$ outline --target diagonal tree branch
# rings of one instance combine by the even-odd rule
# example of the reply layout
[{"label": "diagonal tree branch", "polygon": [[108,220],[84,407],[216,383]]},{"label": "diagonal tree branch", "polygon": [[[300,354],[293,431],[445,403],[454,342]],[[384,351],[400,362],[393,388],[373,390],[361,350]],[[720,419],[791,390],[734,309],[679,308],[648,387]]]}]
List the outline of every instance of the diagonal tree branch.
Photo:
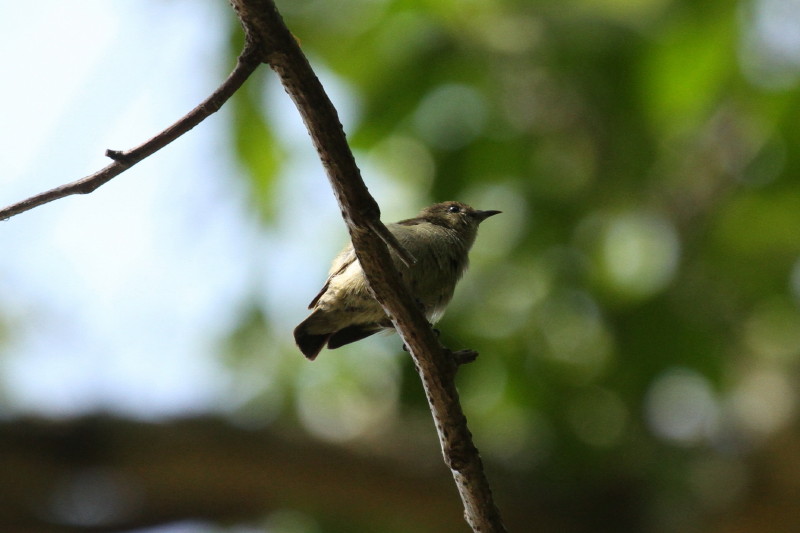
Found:
[{"label": "diagonal tree branch", "polygon": [[379,234],[382,226],[378,205],[367,190],[348,144],[336,111],[296,41],[286,27],[272,0],[230,0],[242,23],[248,38],[260,48],[264,59],[279,76],[287,92],[296,104],[321,159],[349,230],[356,253],[375,296],[389,316],[413,357],[416,369],[421,378],[435,423],[446,464],[450,467],[465,509],[465,518],[475,532],[505,532],[499,512],[494,502],[478,451],[472,440],[455,385],[457,358],[441,345],[402,281]]},{"label": "diagonal tree branch", "polygon": [[381,303],[410,352],[426,393],[446,463],[451,470],[461,497],[467,521],[475,532],[501,532],[505,531],[478,453],[468,429],[455,384],[455,376],[458,364],[475,358],[474,352],[452,353],[441,345],[399,276],[389,256],[387,245],[394,247],[407,263],[414,262],[381,223],[379,207],[367,190],[348,144],[336,111],[295,40],[286,27],[272,0],[229,0],[239,17],[246,35],[245,47],[232,73],[212,95],[175,123],[143,144],[126,151],[107,150],[106,154],[114,162],[91,175],[34,196],[0,210],[0,221],[36,207],[73,194],[88,194],[188,131],[219,109],[262,62],[266,62],[278,75],[302,116],[327,173],[351,236],[354,247],[375,297]]},{"label": "diagonal tree branch", "polygon": [[114,161],[102,169],[88,176],[41,193],[3,208],[0,212],[0,220],[6,220],[11,217],[47,203],[72,195],[90,193],[142,160],[169,144],[182,135],[190,130],[219,109],[239,88],[261,62],[254,52],[255,48],[248,42],[237,60],[237,64],[226,80],[206,99],[175,123],[145,142],[136,147],[125,151],[107,150],[106,155]]}]

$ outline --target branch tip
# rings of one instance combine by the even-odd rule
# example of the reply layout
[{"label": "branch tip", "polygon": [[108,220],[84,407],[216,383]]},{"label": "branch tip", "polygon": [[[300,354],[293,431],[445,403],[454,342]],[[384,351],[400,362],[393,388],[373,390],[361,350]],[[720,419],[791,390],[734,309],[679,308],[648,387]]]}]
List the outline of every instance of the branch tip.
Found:
[{"label": "branch tip", "polygon": [[450,353],[456,365],[460,366],[461,365],[470,363],[475,361],[480,353],[474,350],[464,349],[466,350],[461,350]]},{"label": "branch tip", "polygon": [[217,111],[236,91],[261,63],[255,59],[253,43],[248,43],[239,58],[236,66],[229,76],[211,95],[189,112],[171,125],[140,145],[129,150],[117,150],[107,149],[104,154],[115,162],[90,175],[38,194],[0,209],[0,220],[4,220],[44,204],[75,194],[89,194],[132,166],[166,146],[201,122],[211,114]]}]

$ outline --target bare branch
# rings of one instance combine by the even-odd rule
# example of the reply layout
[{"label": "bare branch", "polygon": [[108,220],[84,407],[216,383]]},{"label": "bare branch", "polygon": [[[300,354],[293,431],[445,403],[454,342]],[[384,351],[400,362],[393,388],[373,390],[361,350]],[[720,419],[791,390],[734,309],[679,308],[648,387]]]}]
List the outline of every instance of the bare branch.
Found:
[{"label": "bare branch", "polygon": [[474,355],[456,358],[452,352],[443,348],[402,281],[390,258],[388,251],[380,235],[388,233],[383,231],[378,205],[367,190],[349,147],[336,111],[296,41],[286,27],[272,0],[231,0],[249,38],[260,47],[265,60],[279,76],[286,90],[297,106],[325,168],[350,233],[355,250],[375,297],[384,308],[411,354],[425,390],[438,433],[446,464],[450,467],[463,502],[466,519],[475,532],[505,532],[499,512],[494,502],[478,451],[474,445],[460,403],[454,380],[458,360],[467,360]]},{"label": "bare branch", "polygon": [[114,162],[93,174],[22,201],[0,210],[1,220],[69,195],[89,193],[190,130],[222,106],[262,62],[267,62],[278,75],[302,116],[327,173],[352,239],[355,250],[373,292],[387,313],[411,354],[423,384],[438,433],[445,461],[452,471],[465,509],[465,518],[475,532],[505,532],[484,472],[482,462],[467,426],[454,381],[458,364],[474,359],[476,353],[467,351],[454,353],[443,348],[402,281],[390,258],[386,245],[393,247],[408,264],[415,261],[381,224],[379,207],[366,188],[349,147],[336,111],[292,35],[288,31],[272,0],[230,0],[242,23],[247,43],[232,73],[212,95],[181,119],[145,143],[126,151],[107,150],[106,154]]},{"label": "bare branch", "polygon": [[254,53],[254,48],[248,43],[238,59],[235,67],[228,77],[211,95],[178,121],[142,144],[127,151],[107,150],[106,155],[114,161],[102,169],[88,176],[41,193],[6,207],[0,210],[0,220],[6,220],[11,217],[39,206],[70,195],[90,193],[142,160],[159,150],[190,130],[219,109],[236,91],[259,65],[261,61]]}]

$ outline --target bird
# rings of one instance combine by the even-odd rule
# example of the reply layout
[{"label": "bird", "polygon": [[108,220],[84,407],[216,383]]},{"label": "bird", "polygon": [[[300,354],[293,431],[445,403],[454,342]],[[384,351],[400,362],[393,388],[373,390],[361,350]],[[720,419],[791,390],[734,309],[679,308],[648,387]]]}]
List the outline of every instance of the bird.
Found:
[{"label": "bird", "polygon": [[[428,321],[433,325],[440,319],[452,297],[457,283],[468,267],[468,253],[476,238],[479,225],[488,218],[502,212],[495,210],[478,210],[458,201],[447,201],[424,208],[416,217],[389,224],[387,228],[416,261],[408,266],[395,251],[390,248],[390,256],[412,295],[421,306]],[[366,279],[351,242],[334,258],[326,282],[307,308],[313,312],[294,329],[294,339],[301,352],[310,360],[314,360],[325,346],[329,349],[335,349],[370,336],[380,331],[393,328],[381,305],[373,298]]]}]

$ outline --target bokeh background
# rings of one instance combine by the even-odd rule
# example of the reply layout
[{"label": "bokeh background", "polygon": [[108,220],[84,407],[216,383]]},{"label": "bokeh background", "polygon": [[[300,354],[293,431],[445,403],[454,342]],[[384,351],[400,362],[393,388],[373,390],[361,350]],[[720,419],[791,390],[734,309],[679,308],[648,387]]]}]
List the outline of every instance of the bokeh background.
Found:
[{"label": "bokeh background", "polygon": [[[800,429],[796,423],[800,348],[800,3],[796,0],[457,0],[300,0],[277,4],[340,112],[366,182],[388,221],[407,218],[431,202],[455,199],[504,213],[483,225],[470,266],[440,327],[444,344],[482,353],[457,376],[464,407],[505,519],[513,531],[592,532],[794,532],[800,529]],[[373,338],[306,362],[293,345],[291,332],[324,279],[330,260],[348,238],[337,205],[297,113],[272,73],[264,67],[215,117],[89,196],[63,199],[0,223],[0,525],[4,531],[274,532],[279,533],[467,531],[416,375],[396,336]],[[6,80],[0,87],[0,201],[3,205],[93,172],[107,163],[102,152],[137,145],[193,107],[227,75],[242,44],[241,30],[227,3],[191,0],[8,3],[0,20],[0,52]]]}]

